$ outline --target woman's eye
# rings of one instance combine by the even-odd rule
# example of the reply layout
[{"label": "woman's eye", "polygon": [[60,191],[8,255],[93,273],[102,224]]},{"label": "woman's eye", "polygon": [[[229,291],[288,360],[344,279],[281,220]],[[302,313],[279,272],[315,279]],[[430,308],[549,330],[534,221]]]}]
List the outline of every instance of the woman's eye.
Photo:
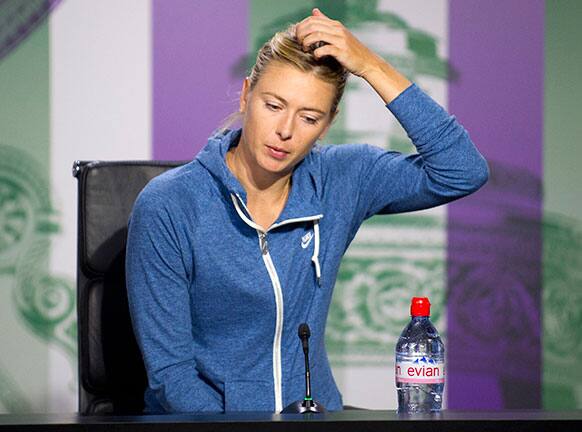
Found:
[{"label": "woman's eye", "polygon": [[309,124],[315,125],[318,121],[318,119],[310,117],[304,117],[304,121],[305,121]]},{"label": "woman's eye", "polygon": [[279,106],[271,103],[266,102],[268,103],[265,103],[266,107],[271,110],[274,111],[278,110],[279,108]]}]

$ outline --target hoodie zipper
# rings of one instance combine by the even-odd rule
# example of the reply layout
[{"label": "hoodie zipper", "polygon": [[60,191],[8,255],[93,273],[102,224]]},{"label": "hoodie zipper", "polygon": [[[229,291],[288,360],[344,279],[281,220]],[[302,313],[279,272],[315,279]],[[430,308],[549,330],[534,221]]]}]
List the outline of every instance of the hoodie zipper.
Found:
[{"label": "hoodie zipper", "polygon": [[283,325],[284,309],[284,305],[281,285],[275,267],[268,250],[267,233],[262,231],[257,230],[259,237],[259,242],[263,259],[271,281],[274,293],[276,306],[276,319],[272,353],[273,355],[273,372],[275,400],[275,412],[282,412],[282,372],[281,349],[281,342]]},{"label": "hoodie zipper", "polygon": [[281,285],[279,279],[276,269],[269,253],[268,245],[267,232],[272,229],[292,223],[296,223],[321,219],[322,215],[318,215],[301,218],[288,219],[277,224],[273,224],[267,231],[263,231],[260,226],[255,223],[240,210],[238,203],[242,204],[246,211],[250,214],[244,202],[238,194],[235,196],[231,196],[238,214],[248,225],[256,229],[258,235],[259,245],[264,262],[271,281],[275,298],[276,308],[276,315],[275,332],[273,340],[273,373],[274,383],[275,411],[280,413],[283,409],[282,398],[282,373],[281,344],[284,316],[284,305]]}]

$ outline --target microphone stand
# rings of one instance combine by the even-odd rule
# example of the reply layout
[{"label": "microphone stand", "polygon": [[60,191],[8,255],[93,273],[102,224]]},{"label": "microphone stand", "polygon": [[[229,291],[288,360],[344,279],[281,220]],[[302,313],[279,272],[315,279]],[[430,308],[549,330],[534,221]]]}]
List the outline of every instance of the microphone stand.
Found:
[{"label": "microphone stand", "polygon": [[298,400],[288,405],[281,413],[324,413],[327,411],[323,405],[313,399],[311,393],[310,371],[309,360],[309,353],[308,340],[310,336],[310,331],[309,327],[305,322],[299,326],[298,335],[302,342],[305,362],[305,381],[306,395],[302,400]]}]

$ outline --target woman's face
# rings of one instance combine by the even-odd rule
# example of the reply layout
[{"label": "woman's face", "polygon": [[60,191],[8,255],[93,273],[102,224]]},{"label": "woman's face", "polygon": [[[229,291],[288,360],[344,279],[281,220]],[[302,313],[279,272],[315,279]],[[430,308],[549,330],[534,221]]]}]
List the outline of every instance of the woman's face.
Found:
[{"label": "woman's face", "polygon": [[240,100],[240,108],[243,113],[243,130],[240,144],[252,170],[263,170],[272,174],[284,176],[290,174],[293,169],[308,153],[317,139],[323,137],[329,128],[334,115],[330,112],[335,92],[334,86],[318,78],[314,74],[303,72],[292,66],[277,62],[273,62],[266,67],[261,77],[251,91],[248,78],[244,82]]}]

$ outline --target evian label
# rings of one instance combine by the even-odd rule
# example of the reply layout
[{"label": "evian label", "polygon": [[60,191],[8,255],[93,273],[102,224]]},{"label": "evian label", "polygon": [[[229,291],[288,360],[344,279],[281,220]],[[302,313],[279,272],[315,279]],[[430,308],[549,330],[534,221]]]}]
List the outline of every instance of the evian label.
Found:
[{"label": "evian label", "polygon": [[397,383],[437,384],[438,383],[444,383],[445,378],[444,361],[438,362],[431,358],[422,357],[416,359],[413,361],[397,361],[395,367],[395,375]]}]

